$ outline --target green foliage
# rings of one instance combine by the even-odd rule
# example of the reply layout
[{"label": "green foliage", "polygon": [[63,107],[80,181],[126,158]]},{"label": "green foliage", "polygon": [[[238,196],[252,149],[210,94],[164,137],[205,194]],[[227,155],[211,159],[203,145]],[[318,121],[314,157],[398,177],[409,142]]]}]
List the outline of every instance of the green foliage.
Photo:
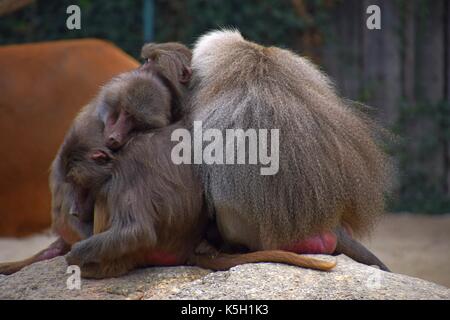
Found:
[{"label": "green foliage", "polygon": [[400,168],[399,181],[400,186],[396,200],[391,203],[394,211],[405,211],[439,213],[447,213],[450,207],[449,187],[446,174],[450,166],[449,158],[450,138],[450,101],[442,101],[438,103],[419,102],[413,105],[404,103],[400,108],[399,117],[396,125],[393,129],[398,136],[402,137],[400,142],[393,152]]},{"label": "green foliage", "polygon": [[[68,0],[39,0],[28,7],[12,14],[0,18],[0,44],[20,43],[92,37],[107,39],[119,46],[132,55],[138,58],[143,36],[141,13],[142,6],[141,1],[128,0],[106,1],[82,0],[78,1]],[[78,4],[81,9],[81,30],[67,30],[66,25],[66,20],[68,16],[65,9],[72,4]]]},{"label": "green foliage", "polygon": [[162,41],[170,39],[176,39],[189,44],[193,43],[198,35],[210,30],[222,27],[236,27],[248,38],[261,43],[282,46],[292,46],[295,39],[294,35],[299,33],[307,27],[306,22],[295,13],[291,1],[279,1],[269,0],[251,1],[231,0],[227,1],[217,0],[156,0],[156,6],[159,18],[156,22],[156,29],[157,41]]},{"label": "green foliage", "polygon": [[[220,27],[237,27],[248,38],[261,43],[294,48],[298,42],[297,36],[306,29],[314,26],[320,26],[326,15],[324,10],[320,10],[324,2],[320,0],[310,0],[306,2],[318,14],[314,15],[314,23],[308,23],[296,13],[290,0],[266,0],[252,1],[230,0],[226,1],[218,0],[155,0],[155,41],[180,41],[191,45],[201,33]],[[0,19],[0,44],[20,43],[90,37],[95,37],[110,40],[130,54],[137,58],[143,41],[142,1],[130,0],[119,0],[115,1],[101,0],[81,0],[77,1],[69,0],[40,0],[24,9]],[[65,10],[70,4],[76,4],[80,6],[82,14],[81,30],[70,30],[66,29],[65,23],[68,16]]]}]

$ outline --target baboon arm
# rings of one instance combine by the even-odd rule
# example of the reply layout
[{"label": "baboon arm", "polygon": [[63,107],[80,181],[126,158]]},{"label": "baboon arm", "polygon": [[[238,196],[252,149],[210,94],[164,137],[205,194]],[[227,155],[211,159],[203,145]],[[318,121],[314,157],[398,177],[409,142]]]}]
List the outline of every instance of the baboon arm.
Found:
[{"label": "baboon arm", "polygon": [[156,236],[150,225],[144,230],[141,225],[134,223],[120,228],[116,227],[112,227],[106,231],[95,235],[87,239],[73,245],[71,250],[65,258],[69,265],[77,265],[81,267],[90,263],[99,263],[106,260],[115,260],[131,252],[137,251],[144,244],[150,247],[156,242]]},{"label": "baboon arm", "polygon": [[390,272],[387,266],[376,257],[376,256],[360,243],[354,239],[343,229],[339,228],[336,232],[337,238],[337,244],[336,249],[334,254],[343,254],[358,262],[368,265],[374,265],[379,266],[381,270],[385,271]]},{"label": "baboon arm", "polygon": [[51,244],[45,249],[30,257],[26,259],[19,261],[4,263],[0,263],[0,274],[4,274],[7,275],[12,274],[19,271],[23,268],[36,262],[51,259],[55,257],[65,255],[70,249],[70,245],[65,242],[62,238],[58,238],[56,241]]},{"label": "baboon arm", "polygon": [[194,255],[190,258],[189,262],[200,267],[217,271],[222,270],[227,270],[235,266],[247,263],[267,262],[288,264],[300,267],[326,271],[331,269],[336,266],[336,261],[327,261],[307,256],[300,255],[295,253],[279,250],[266,250],[264,251],[260,251],[242,254],[219,254],[215,256],[203,255]]}]

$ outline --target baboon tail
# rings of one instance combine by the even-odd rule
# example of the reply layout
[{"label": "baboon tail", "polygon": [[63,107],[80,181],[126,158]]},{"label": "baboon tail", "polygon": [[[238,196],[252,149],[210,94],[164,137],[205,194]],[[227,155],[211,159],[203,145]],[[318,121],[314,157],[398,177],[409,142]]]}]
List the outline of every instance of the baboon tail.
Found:
[{"label": "baboon tail", "polygon": [[337,244],[335,254],[344,254],[349,257],[358,262],[368,265],[376,265],[380,267],[380,269],[385,271],[390,272],[386,265],[382,262],[371,252],[367,248],[357,241],[350,236],[345,230],[341,228],[336,231],[337,237]]},{"label": "baboon tail", "polygon": [[227,270],[235,266],[248,263],[269,262],[287,264],[305,268],[327,271],[335,267],[337,261],[327,261],[286,251],[278,250],[265,250],[248,253],[240,254],[223,254],[221,253],[215,256],[211,256],[198,254],[193,256],[191,259],[191,263],[200,267],[217,271],[223,270]]}]

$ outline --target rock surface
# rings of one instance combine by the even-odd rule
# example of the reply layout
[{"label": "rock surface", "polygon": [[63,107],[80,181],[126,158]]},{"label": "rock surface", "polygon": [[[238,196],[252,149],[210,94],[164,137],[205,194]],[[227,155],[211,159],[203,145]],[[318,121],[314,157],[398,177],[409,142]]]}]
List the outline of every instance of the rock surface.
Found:
[{"label": "rock surface", "polygon": [[194,267],[173,267],[140,269],[120,278],[97,280],[81,279],[81,289],[67,289],[67,281],[71,275],[66,273],[67,265],[63,257],[56,258],[48,261],[34,264],[13,275],[0,277],[0,299],[446,299],[450,299],[450,289],[419,279],[397,274],[384,272],[355,262],[341,254],[338,258],[338,266],[332,272],[320,272],[286,265],[266,263],[241,265],[225,272],[214,272]]}]

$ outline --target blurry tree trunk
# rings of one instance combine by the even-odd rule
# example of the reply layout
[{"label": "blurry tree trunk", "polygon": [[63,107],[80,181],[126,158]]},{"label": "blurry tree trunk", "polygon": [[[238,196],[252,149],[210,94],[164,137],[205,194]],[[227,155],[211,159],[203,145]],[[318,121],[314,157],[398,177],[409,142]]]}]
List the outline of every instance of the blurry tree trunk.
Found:
[{"label": "blurry tree trunk", "polygon": [[416,32],[415,27],[415,18],[416,6],[415,1],[406,1],[404,4],[404,32],[403,53],[404,51],[403,60],[403,94],[405,99],[407,103],[411,104],[415,103],[415,39]]},{"label": "blurry tree trunk", "polygon": [[30,4],[30,3],[34,1],[35,0],[0,0],[0,16],[6,14],[10,13],[21,8]]},{"label": "blurry tree trunk", "polygon": [[[434,0],[433,5],[427,6],[427,12],[418,12],[419,16],[418,20],[419,26],[417,33],[417,40],[420,46],[417,46],[417,70],[416,74],[418,80],[416,90],[417,94],[416,98],[430,106],[435,106],[445,100],[445,50],[444,46],[445,42],[444,11],[446,0]],[[420,166],[428,169],[428,175],[429,183],[437,182],[438,188],[446,189],[448,165],[445,160],[447,151],[445,150],[448,143],[445,134],[445,130],[439,122],[443,122],[442,113],[439,118],[432,114],[426,119],[419,119],[422,135],[427,136],[434,137],[436,145],[435,151],[420,160]]]},{"label": "blurry tree trunk", "polygon": [[[446,114],[450,117],[450,52],[450,0],[445,2],[444,22],[445,32],[444,30],[445,38],[444,42],[445,58],[445,65],[446,67],[444,71],[445,75],[445,96],[447,112]],[[443,160],[445,165],[446,173],[446,182],[445,189],[446,193],[450,198],[450,127],[450,119],[444,122],[446,126],[443,131],[446,132],[446,141],[444,147],[444,158]]]},{"label": "blurry tree trunk", "polygon": [[418,48],[419,63],[417,64],[418,68],[418,77],[422,81],[418,81],[419,87],[419,94],[421,94],[423,99],[427,100],[432,103],[436,103],[440,101],[444,98],[444,72],[445,68],[444,51],[444,3],[448,0],[435,0],[432,5],[427,7],[428,12],[420,18],[420,26],[418,32],[420,45]]},{"label": "blurry tree trunk", "polygon": [[[430,109],[430,112],[415,114],[415,106],[434,108],[443,101],[450,101],[450,1],[444,0],[427,1],[423,0],[366,0],[360,1],[346,0],[333,2],[330,12],[329,30],[326,30],[320,60],[337,85],[343,95],[350,98],[363,101],[377,109],[379,118],[388,127],[398,123],[402,102],[406,108],[405,112],[406,118],[401,121],[403,128],[402,140],[406,142],[402,167],[408,175],[405,186],[409,192],[416,188],[413,198],[426,198],[431,196],[425,189],[441,195],[450,195],[450,140],[448,136],[449,127],[449,110],[434,113],[435,109]],[[365,25],[369,16],[366,12],[368,5],[378,5],[381,10],[381,30],[369,30]],[[417,183],[416,187],[407,185]]]},{"label": "blurry tree trunk", "polygon": [[[372,106],[377,107],[380,119],[388,125],[392,125],[398,117],[398,107],[402,94],[402,62],[401,37],[398,32],[400,20],[400,12],[395,1],[367,0],[348,0],[337,2],[331,13],[330,29],[323,47],[321,60],[326,69],[335,81],[342,94],[347,97],[357,100],[362,100]],[[373,3],[381,7],[381,30],[369,30],[365,24],[369,16],[366,12],[367,7]],[[410,63],[414,64],[414,53]],[[414,81],[413,74],[410,81]],[[410,85],[412,92],[414,86]]]},{"label": "blurry tree trunk", "polygon": [[362,15],[363,7],[361,0],[349,0],[341,3],[333,8],[331,12],[332,17],[331,21],[322,52],[322,57],[321,61],[330,75],[335,81],[340,92],[346,97],[357,100],[361,100],[361,76],[362,60],[360,55],[362,42],[362,26],[366,26]]},{"label": "blurry tree trunk", "polygon": [[308,27],[299,34],[293,36],[299,39],[296,42],[300,45],[296,49],[300,51],[304,57],[306,56],[316,63],[320,63],[320,58],[319,49],[322,45],[322,36],[317,27],[314,23],[314,19],[310,14],[304,0],[291,0],[292,6],[295,12],[304,22]]},{"label": "blurry tree trunk", "polygon": [[[367,93],[368,97],[368,103],[380,108],[380,116],[386,124],[391,125],[396,121],[398,114],[398,106],[401,99],[401,37],[399,33],[401,19],[400,12],[396,1],[364,0],[363,11],[364,9],[365,19],[363,29],[363,74],[364,86],[369,89]],[[378,5],[381,9],[381,30],[371,30],[366,27],[365,22],[369,15],[365,11],[369,5]]]}]

